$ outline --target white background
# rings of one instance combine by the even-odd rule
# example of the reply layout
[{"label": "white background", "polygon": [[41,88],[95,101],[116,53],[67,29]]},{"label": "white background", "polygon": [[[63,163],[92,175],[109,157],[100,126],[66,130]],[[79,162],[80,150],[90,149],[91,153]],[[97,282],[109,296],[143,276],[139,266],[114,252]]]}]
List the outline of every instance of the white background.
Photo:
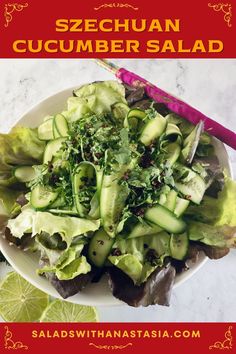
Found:
[{"label": "white background", "polygon": [[[236,131],[236,60],[215,60],[203,59],[195,60],[191,59],[183,60],[147,60],[136,60],[114,60],[115,63],[139,74],[165,90],[177,96],[232,130]],[[236,289],[236,252],[232,251],[229,255],[218,261],[209,261],[199,272],[173,292],[170,307],[153,306],[148,308],[135,309],[127,306],[99,308],[100,320],[117,322],[136,321],[158,322],[173,321],[236,321],[236,303],[235,299]],[[66,88],[78,85],[84,82],[112,79],[113,75],[96,66],[92,60],[68,60],[32,60],[26,59],[24,60],[0,60],[0,131],[5,132],[30,108],[46,97]],[[228,149],[234,173],[236,177],[236,154],[232,149]],[[10,268],[0,264],[0,281]]]}]

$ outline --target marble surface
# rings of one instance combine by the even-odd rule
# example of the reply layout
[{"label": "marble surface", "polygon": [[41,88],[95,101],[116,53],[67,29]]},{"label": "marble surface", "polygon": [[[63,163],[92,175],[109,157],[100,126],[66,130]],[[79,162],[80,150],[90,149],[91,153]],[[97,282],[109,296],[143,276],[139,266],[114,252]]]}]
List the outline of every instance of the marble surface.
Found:
[{"label": "marble surface", "polygon": [[[207,59],[193,60],[148,60],[125,60],[113,60],[118,65],[135,72],[177,96],[231,129],[236,131],[236,60],[211,60]],[[173,291],[170,307],[155,306],[147,308],[134,309],[127,306],[103,308],[98,309],[101,321],[128,322],[128,321],[153,322],[178,321],[236,321],[236,304],[235,300],[236,286],[236,274],[235,270],[236,258],[236,251],[232,251],[229,255],[218,261],[208,261],[199,272],[186,282]],[[32,60],[26,59],[24,60],[0,60],[0,132],[6,131],[29,109],[46,97],[66,88],[95,80],[113,79],[113,75],[96,66],[92,60]],[[229,148],[228,150],[235,178],[236,178],[236,152]],[[10,268],[0,264],[0,280]]]}]

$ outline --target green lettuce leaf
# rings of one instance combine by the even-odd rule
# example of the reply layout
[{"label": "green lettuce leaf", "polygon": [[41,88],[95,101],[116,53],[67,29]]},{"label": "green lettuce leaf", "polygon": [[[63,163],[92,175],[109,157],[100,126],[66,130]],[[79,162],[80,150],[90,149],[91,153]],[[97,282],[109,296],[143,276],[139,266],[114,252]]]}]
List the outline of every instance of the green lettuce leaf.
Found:
[{"label": "green lettuce leaf", "polygon": [[16,127],[8,134],[0,134],[0,185],[8,186],[16,182],[16,180],[13,175],[13,170],[15,166],[24,165],[31,165],[43,162],[42,161],[45,147],[45,142],[38,139],[37,129],[33,129],[24,127]]},{"label": "green lettuce leaf", "polygon": [[77,90],[74,91],[74,97],[68,98],[68,111],[63,113],[66,117],[72,121],[78,120],[79,119],[88,113],[103,114],[111,112],[111,107],[114,103],[121,102],[126,103],[125,96],[125,88],[120,84],[116,81],[105,81],[101,82],[97,82],[83,86]]},{"label": "green lettuce leaf", "polygon": [[64,111],[62,114],[68,119],[72,122],[73,122],[80,119],[87,114],[91,114],[92,112],[85,98],[75,97],[70,97],[67,101],[67,111]]},{"label": "green lettuce leaf", "polygon": [[19,214],[16,218],[8,220],[7,226],[10,230],[12,235],[17,238],[22,238],[24,234],[28,233],[32,233],[33,228],[34,220],[35,217],[37,212],[27,206],[22,208],[22,213]]},{"label": "green lettuce leaf", "polygon": [[189,224],[188,233],[189,239],[193,241],[198,241],[210,246],[213,246],[223,248],[236,248],[236,226],[232,227],[227,225],[219,226],[214,225],[214,226],[198,222],[193,222]]},{"label": "green lettuce leaf", "polygon": [[219,197],[217,201],[218,204],[221,205],[221,212],[220,216],[216,222],[216,225],[224,225],[235,226],[236,228],[236,201],[235,203],[236,197],[236,182],[229,178],[226,178],[225,185],[223,191],[219,193]]},{"label": "green lettuce leaf", "polygon": [[[149,276],[157,267],[157,265],[155,266],[151,265],[150,263],[146,262],[143,264],[137,259],[137,257],[131,254],[123,254],[125,255],[117,256],[109,256],[109,261],[118,268],[122,270],[125,273],[133,280],[134,284],[141,284],[146,281]],[[162,262],[160,262],[161,266]]]},{"label": "green lettuce leaf", "polygon": [[109,261],[114,265],[120,269],[130,277],[134,282],[134,283],[138,283],[140,281],[142,273],[143,266],[141,262],[139,261],[137,257],[131,254],[123,254],[125,255],[115,256],[109,256]]},{"label": "green lettuce leaf", "polygon": [[8,134],[0,134],[0,170],[2,171],[7,170],[13,166],[24,165],[32,165],[42,161],[44,151],[45,147],[45,142],[38,139],[37,129],[33,129],[25,127],[16,127]]},{"label": "green lettuce leaf", "polygon": [[135,284],[140,284],[146,281],[149,276],[158,266],[162,266],[165,257],[169,256],[170,252],[169,248],[170,236],[164,231],[157,234],[130,239],[118,239],[115,243],[113,247],[114,250],[119,250],[120,255],[116,256],[112,251],[111,254],[108,258],[111,263],[120,269],[125,273],[132,279]]},{"label": "green lettuce leaf", "polygon": [[224,187],[222,191],[218,193],[218,199],[206,196],[203,199],[200,205],[196,206],[191,205],[187,210],[186,214],[188,218],[208,224],[213,225],[219,226],[224,225],[232,226],[232,227],[236,226],[236,205],[235,201],[236,195],[236,182],[226,176]]},{"label": "green lettuce leaf", "polygon": [[[87,274],[91,269],[91,265],[87,262],[86,257],[82,256],[81,255],[84,245],[83,243],[70,247],[70,248],[64,251],[62,251],[56,262],[54,258],[54,264],[42,268],[38,270],[38,274],[42,274],[48,272],[52,272],[56,275],[59,280],[67,280],[72,279],[81,274]],[[50,261],[52,261],[52,250],[46,250],[47,254],[50,258]],[[56,252],[60,252],[54,250],[54,256]]]},{"label": "green lettuce leaf", "polygon": [[62,240],[66,242],[67,246],[69,247],[74,237],[90,232],[94,232],[99,228],[100,224],[100,220],[89,220],[80,218],[65,216],[67,217],[53,215],[47,212],[37,212],[32,209],[28,207],[22,209],[22,213],[14,219],[8,221],[8,227],[13,235],[14,236],[20,238],[26,233],[32,233],[32,237],[43,232],[44,232],[50,235],[58,234],[61,236]]},{"label": "green lettuce leaf", "polygon": [[91,266],[87,261],[86,257],[85,256],[81,256],[75,259],[70,263],[66,266],[60,269],[56,268],[55,273],[58,279],[61,280],[67,280],[72,279],[81,274],[86,274],[91,271]]},{"label": "green lettuce leaf", "polygon": [[169,255],[169,244],[170,238],[169,234],[164,231],[158,233],[154,235],[149,235],[141,237],[128,239],[118,239],[114,244],[113,248],[118,248],[122,254],[133,254],[139,261],[143,263],[145,259],[146,254],[149,249],[155,250],[159,258],[163,255]]},{"label": "green lettuce leaf", "polygon": [[20,192],[16,191],[0,186],[0,215],[10,216],[12,210],[15,205],[16,200],[17,198],[20,194]]}]

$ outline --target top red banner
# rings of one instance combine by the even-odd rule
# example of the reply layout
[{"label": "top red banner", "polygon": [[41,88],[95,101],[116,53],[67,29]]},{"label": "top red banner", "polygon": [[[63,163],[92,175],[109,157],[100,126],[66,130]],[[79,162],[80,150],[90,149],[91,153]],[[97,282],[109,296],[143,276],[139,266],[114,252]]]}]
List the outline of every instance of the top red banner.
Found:
[{"label": "top red banner", "polygon": [[216,0],[202,0],[187,2],[182,0],[176,1],[130,0],[118,2],[98,0],[81,1],[77,0],[57,1],[47,1],[19,0],[19,2],[0,1],[0,27],[1,31],[0,58],[75,58],[109,57],[136,58],[236,58],[236,48],[234,44],[236,36],[236,27],[234,23],[233,2],[221,3]]}]

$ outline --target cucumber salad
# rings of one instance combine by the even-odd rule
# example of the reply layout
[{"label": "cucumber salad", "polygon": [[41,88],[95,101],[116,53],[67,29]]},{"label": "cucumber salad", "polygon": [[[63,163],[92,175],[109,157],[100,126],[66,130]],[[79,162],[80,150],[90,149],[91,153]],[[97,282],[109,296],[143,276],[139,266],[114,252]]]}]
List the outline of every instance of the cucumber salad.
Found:
[{"label": "cucumber salad", "polygon": [[82,291],[90,282],[99,282],[104,275],[108,281],[113,295],[131,306],[168,305],[172,288],[177,274],[186,271],[202,252],[211,259],[217,259],[226,255],[231,247],[236,247],[236,184],[221,167],[215,152],[213,138],[205,132],[203,121],[195,126],[169,110],[163,103],[157,103],[147,97],[143,88],[128,87],[115,81],[104,81],[91,83],[78,88],[68,100],[66,109],[51,116],[46,116],[38,128],[16,127],[8,134],[0,134],[0,213],[5,221],[2,227],[4,237],[23,251],[34,252],[39,256],[39,264],[36,276],[46,277],[64,299]]}]

